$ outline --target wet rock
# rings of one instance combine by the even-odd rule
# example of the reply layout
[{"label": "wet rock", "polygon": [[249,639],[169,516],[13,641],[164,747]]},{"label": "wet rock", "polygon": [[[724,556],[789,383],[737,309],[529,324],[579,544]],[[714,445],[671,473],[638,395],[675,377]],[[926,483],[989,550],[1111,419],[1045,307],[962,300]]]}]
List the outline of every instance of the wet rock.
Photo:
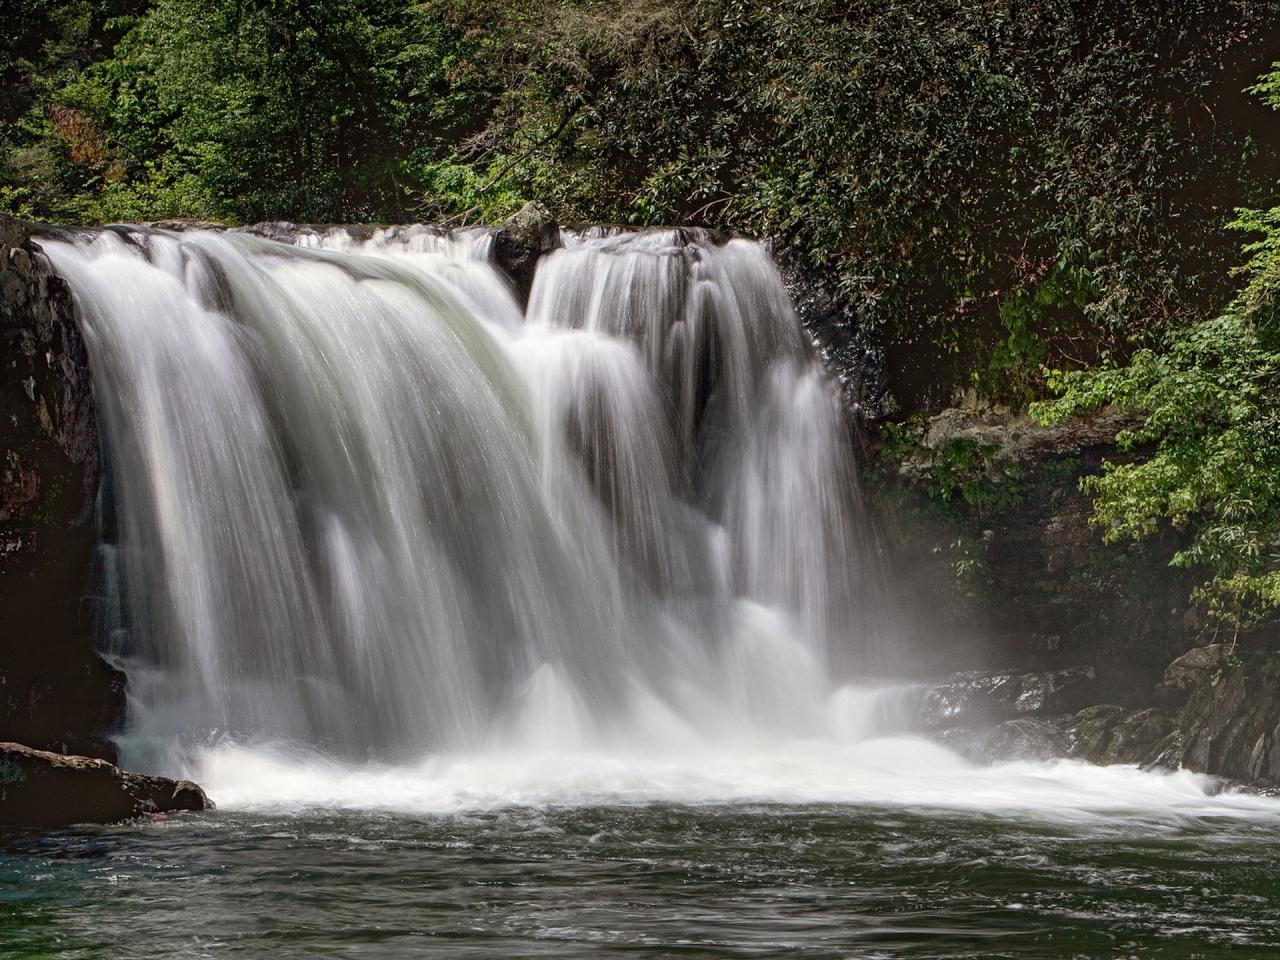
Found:
[{"label": "wet rock", "polygon": [[1170,757],[1168,751],[1173,741],[1169,739],[1177,733],[1175,721],[1161,710],[1150,708],[1130,712],[1115,704],[1101,704],[1085,708],[1072,715],[1057,718],[1052,722],[1063,734],[1071,756],[1099,764],[1136,763],[1173,768],[1179,766],[1180,750],[1178,756]]},{"label": "wet rock", "polygon": [[1059,718],[1054,722],[1064,735],[1071,755],[1094,762],[1102,762],[1110,743],[1113,730],[1125,715],[1125,710],[1118,705],[1104,704],[1087,707],[1070,716]]},{"label": "wet rock", "polygon": [[1213,677],[1221,671],[1227,662],[1229,647],[1224,644],[1213,644],[1192,649],[1176,659],[1167,668],[1158,689],[1175,701],[1184,702],[1198,688],[1212,681]]},{"label": "wet rock", "polygon": [[99,443],[87,353],[74,319],[71,297],[66,285],[49,271],[28,225],[0,216],[0,738],[56,750],[113,758],[115,751],[104,735],[120,720],[124,701],[123,676],[96,656],[90,568],[97,538],[93,520],[99,473]]},{"label": "wet rock", "polygon": [[848,297],[841,291],[835,273],[828,268],[814,265],[808,257],[781,237],[773,237],[767,245],[801,323],[812,340],[827,370],[840,385],[845,407],[860,421],[875,421],[891,416],[899,409],[891,390],[889,368],[883,351],[874,344],[870,332]]},{"label": "wet rock", "polygon": [[1019,718],[984,728],[954,728],[943,733],[940,739],[947,746],[974,762],[991,763],[1018,760],[1044,761],[1068,757],[1071,753],[1065,734],[1053,723],[1032,718]]},{"label": "wet rock", "polygon": [[560,228],[546,207],[536,202],[529,202],[503,224],[494,236],[493,253],[495,264],[512,280],[522,305],[527,302],[538,260],[560,245]]},{"label": "wet rock", "polygon": [[1182,765],[1195,771],[1250,782],[1280,783],[1280,683],[1276,679],[1280,671],[1280,655],[1254,654],[1243,660],[1224,661],[1220,671],[1202,671],[1179,718],[1179,727],[1184,739]]},{"label": "wet rock", "polygon": [[85,822],[106,823],[178,811],[197,811],[213,809],[213,805],[201,788],[192,782],[128,773],[103,760],[37,750],[14,743],[0,743],[0,827],[53,827]]},{"label": "wet rock", "polygon": [[1150,708],[1131,713],[1118,720],[1111,729],[1107,745],[1099,760],[1104,763],[1133,764],[1151,763],[1161,752],[1166,740],[1175,730],[1175,722],[1160,710]]},{"label": "wet rock", "polygon": [[941,730],[953,727],[977,726],[1020,717],[1046,717],[1076,709],[1092,697],[1093,668],[1068,668],[1062,670],[1028,673],[970,671],[955,674],[931,685],[922,697],[920,723],[925,730]]},{"label": "wet rock", "polygon": [[169,220],[154,221],[142,225],[154,228],[179,232],[202,230],[223,231],[227,229],[226,225],[218,222],[195,219],[167,219]]},{"label": "wet rock", "polygon": [[1147,758],[1140,763],[1143,770],[1177,770],[1181,768],[1185,745],[1182,731],[1176,729],[1170,733],[1153,748]]}]

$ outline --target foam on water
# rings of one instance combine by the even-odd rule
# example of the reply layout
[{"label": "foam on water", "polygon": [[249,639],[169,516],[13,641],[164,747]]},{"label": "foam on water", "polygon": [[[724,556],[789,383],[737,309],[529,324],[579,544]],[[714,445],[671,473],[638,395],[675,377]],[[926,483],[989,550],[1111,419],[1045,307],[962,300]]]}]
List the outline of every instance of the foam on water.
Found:
[{"label": "foam on water", "polygon": [[1101,767],[1074,760],[978,765],[926,739],[888,736],[850,744],[819,740],[688,743],[682,749],[625,747],[595,750],[500,750],[427,758],[413,765],[355,766],[282,748],[229,745],[211,748],[201,756],[193,772],[225,810],[287,811],[317,808],[376,811],[408,815],[434,815],[522,806],[587,806],[643,803],[864,805],[1026,817],[1061,823],[1094,823],[1112,817],[1156,823],[1209,817],[1280,820],[1280,801],[1221,788],[1212,778],[1187,772],[1155,773],[1127,765]]}]

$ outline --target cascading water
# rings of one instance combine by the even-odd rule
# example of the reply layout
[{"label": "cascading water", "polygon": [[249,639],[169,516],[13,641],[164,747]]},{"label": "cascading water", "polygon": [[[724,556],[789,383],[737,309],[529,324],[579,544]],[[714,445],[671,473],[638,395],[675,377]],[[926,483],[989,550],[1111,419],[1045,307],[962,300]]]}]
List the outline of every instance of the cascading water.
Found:
[{"label": "cascading water", "polygon": [[106,646],[128,669],[132,702],[122,749],[129,764],[197,776],[225,805],[326,805],[418,811],[505,804],[634,799],[841,801],[1052,810],[1056,816],[1088,816],[1125,807],[1255,814],[1259,800],[1206,796],[1207,778],[1088,767],[1073,761],[980,768],[937,745],[902,736],[903,688],[860,686],[893,663],[843,415],[763,248],[740,239],[721,245],[675,232],[577,235],[540,263],[526,311],[489,261],[490,234],[394,228],[358,242],[342,230],[281,243],[248,234],[119,228],[44,241],[46,256],[71,286],[91,358],[108,462],[102,556]]},{"label": "cascading water", "polygon": [[876,638],[858,632],[865,583],[855,476],[838,402],[801,332],[769,257],[753,242],[688,242],[674,231],[574,238],[541,264],[525,316],[487,255],[487,234],[444,235],[421,229],[378,233],[360,245],[343,232],[291,246],[240,233],[109,230],[87,240],[46,242],[46,254],[73,289],[93,364],[109,455],[114,521],[103,562],[110,606],[109,649],[128,664],[134,700],[126,748],[148,765],[172,765],[171,749],[221,738],[294,742],[347,758],[394,758],[507,744],[583,745],[721,733],[826,736],[835,728],[829,695],[876,655]]}]

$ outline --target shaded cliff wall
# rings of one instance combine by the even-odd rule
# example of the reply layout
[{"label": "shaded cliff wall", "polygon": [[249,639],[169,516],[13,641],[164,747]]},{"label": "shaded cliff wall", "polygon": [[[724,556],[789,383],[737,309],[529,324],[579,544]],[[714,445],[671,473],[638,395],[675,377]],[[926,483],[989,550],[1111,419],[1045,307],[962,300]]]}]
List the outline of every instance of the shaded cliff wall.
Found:
[{"label": "shaded cliff wall", "polygon": [[934,416],[881,427],[874,434],[872,463],[868,472],[869,494],[881,518],[891,574],[899,592],[916,598],[907,611],[905,632],[926,670],[966,668],[1045,670],[1076,666],[1098,667],[1100,697],[1138,707],[1156,701],[1155,687],[1171,660],[1207,638],[1206,629],[1188,600],[1196,580],[1194,572],[1168,566],[1177,534],[1169,533],[1142,543],[1102,544],[1101,532],[1091,525],[1092,499],[1080,490],[1080,479],[1119,455],[1109,441],[1122,424],[1110,415],[1047,428],[1012,413],[951,409]]},{"label": "shaded cliff wall", "polygon": [[1029,715],[1021,701],[988,714],[956,708],[924,724],[953,745],[982,757],[1075,755],[1096,761],[1175,766],[1254,783],[1280,784],[1280,632],[1274,626],[1242,634],[1214,629],[1191,600],[1198,572],[1169,566],[1181,534],[1171,529],[1140,543],[1105,544],[1091,521],[1092,499],[1080,489],[1080,479],[1123,457],[1110,440],[1126,422],[1107,414],[1047,428],[1004,410],[950,409],[934,415],[874,426],[867,469],[868,495],[881,522],[889,575],[901,604],[902,639],[919,674],[942,678],[931,688],[944,704],[965,706],[990,685],[1003,691],[1014,680],[1039,684],[1069,676],[1070,700]]},{"label": "shaded cliff wall", "polygon": [[0,217],[0,740],[17,741],[44,749],[112,758],[114,750],[104,737],[122,716],[124,677],[96,656],[91,571],[96,539],[94,518],[100,463],[87,354],[74,320],[70,294],[62,280],[50,275],[24,225]]}]

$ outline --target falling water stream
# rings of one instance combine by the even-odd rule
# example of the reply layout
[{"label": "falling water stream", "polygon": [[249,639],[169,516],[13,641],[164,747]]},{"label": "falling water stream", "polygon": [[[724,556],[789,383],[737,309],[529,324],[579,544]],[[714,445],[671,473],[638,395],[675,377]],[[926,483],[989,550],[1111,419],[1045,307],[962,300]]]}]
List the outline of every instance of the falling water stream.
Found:
[{"label": "falling water stream", "polygon": [[247,234],[105,231],[87,242],[46,244],[47,254],[75,291],[107,437],[113,515],[102,558],[109,599],[108,648],[129,670],[134,698],[125,755],[148,766],[171,767],[212,743],[284,743],[351,760],[393,761],[503,747],[570,748],[693,741],[703,737],[829,737],[848,724],[832,694],[883,660],[855,475],[839,403],[803,336],[770,260],[756,243],[687,243],[674,231],[575,239],[543,263],[523,314],[505,280],[485,259],[487,234],[450,237],[422,229],[354,243],[345,232],[291,246]]},{"label": "falling water stream", "polygon": [[[912,734],[903,718],[910,690],[886,680],[901,668],[842,410],[762,246],[671,231],[575,233],[540,263],[525,309],[490,260],[489,232],[394,228],[365,235],[301,233],[289,244],[246,233],[119,228],[41,241],[50,262],[71,287],[92,363],[107,464],[101,554],[104,648],[130,675],[129,727],[119,737],[126,765],[199,779],[223,808],[217,816],[94,835],[83,863],[62,865],[37,843],[30,850],[81,917],[113,930],[99,884],[109,874],[125,889],[118,921],[157,939],[129,956],[614,956],[1211,956],[1244,943],[1254,956],[1280,956],[1275,865],[1280,803],[1220,788],[1210,778],[1061,762],[979,766]],[[63,922],[52,946],[30,933],[48,901],[34,896],[12,942],[61,956],[108,956],[92,929]],[[201,892],[176,929],[158,905],[177,878]],[[31,889],[30,870],[0,857],[0,873]],[[261,901],[237,900],[238,883],[258,884]],[[1235,871],[1229,881],[1203,865],[1215,857]]]}]

